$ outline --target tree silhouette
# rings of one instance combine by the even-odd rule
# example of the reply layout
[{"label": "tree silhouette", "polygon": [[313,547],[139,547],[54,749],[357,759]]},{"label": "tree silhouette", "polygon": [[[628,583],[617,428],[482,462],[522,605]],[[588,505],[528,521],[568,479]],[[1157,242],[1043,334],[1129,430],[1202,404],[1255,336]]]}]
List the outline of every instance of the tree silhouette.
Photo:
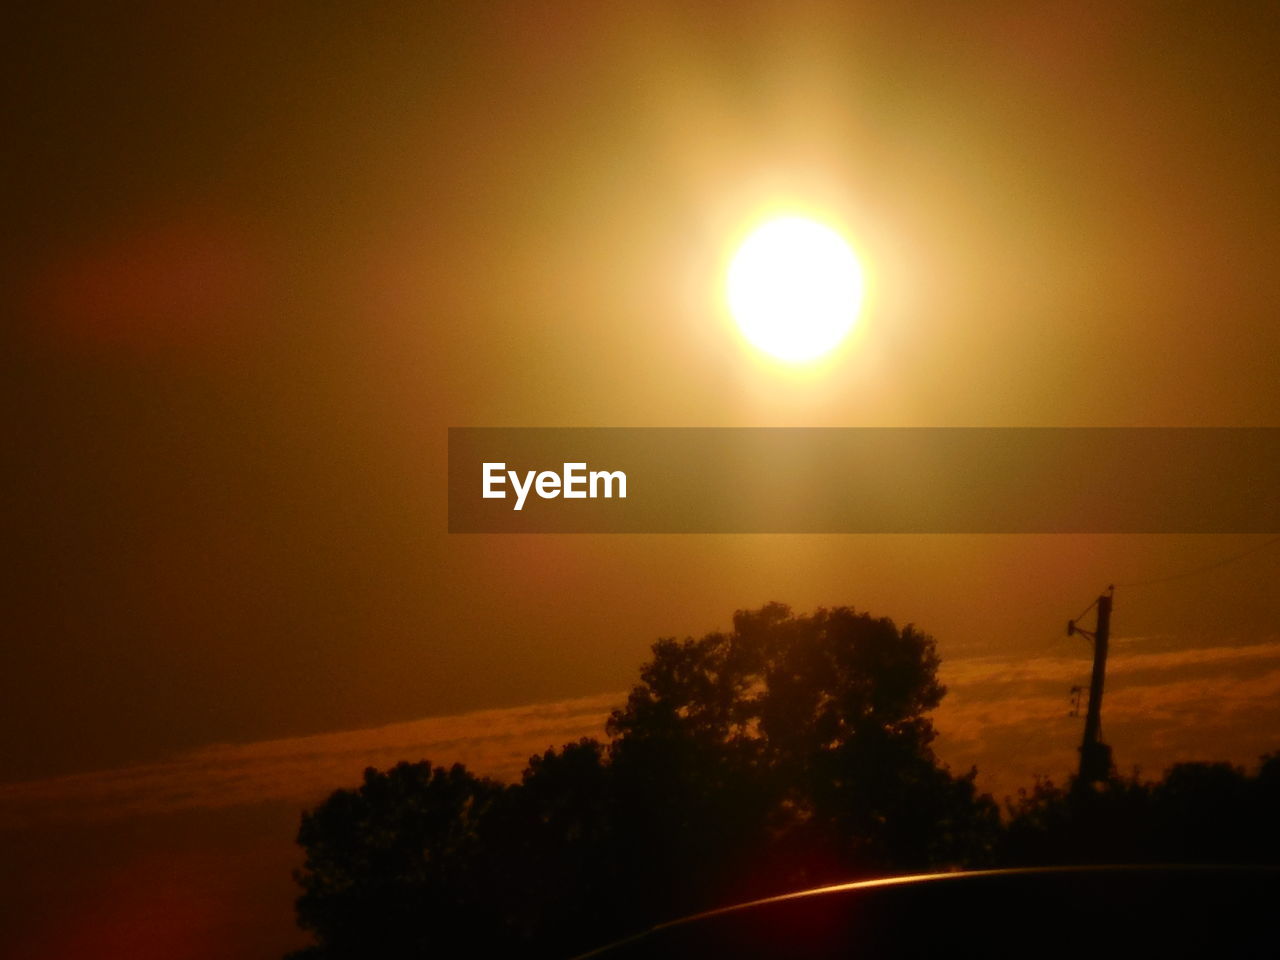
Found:
[{"label": "tree silhouette", "polygon": [[1280,832],[1275,815],[1280,808],[1280,753],[1263,756],[1256,775],[1228,763],[1182,763],[1172,766],[1161,781],[1144,782],[1137,776],[1112,778],[1094,789],[1062,788],[1045,779],[1006,804],[1009,821],[999,851],[1000,862],[1015,865],[1133,863],[1280,864]]},{"label": "tree silhouette", "polygon": [[318,941],[299,957],[403,957],[504,952],[561,957],[691,911],[825,881],[985,860],[999,826],[994,803],[974,791],[974,771],[954,778],[930,749],[935,732],[927,716],[946,692],[938,682],[936,642],[925,633],[843,607],[797,616],[781,603],[735,614],[731,632],[658,641],[625,705],[608,719],[608,745],[589,739],[532,757],[520,784],[505,788],[463,770],[404,763],[383,774],[369,769],[359,790],[341,790],[304,817],[298,840],[307,852],[297,919]]},{"label": "tree silhouette", "polygon": [[996,825],[996,807],[973,790],[974,771],[957,779],[939,764],[930,747],[935,732],[927,716],[946,692],[936,679],[936,641],[909,625],[899,630],[892,622],[842,607],[797,617],[781,603],[760,610],[735,614],[732,631],[683,641],[660,640],[625,706],[609,718],[612,765],[635,809],[630,832],[650,858],[669,853],[653,870],[635,869],[637,878],[668,871],[687,879],[688,897],[663,906],[669,912],[711,905],[708,901],[783,890],[831,879],[975,861],[991,846]]},{"label": "tree silhouette", "polygon": [[489,854],[484,836],[486,824],[495,817],[508,788],[474,776],[458,764],[447,770],[425,762],[400,764],[383,773],[367,768],[361,788],[337,791],[316,809],[303,815],[298,841],[307,851],[305,867],[294,876],[304,890],[296,904],[298,924],[314,933],[321,946],[300,952],[297,957],[401,957],[454,956],[470,946],[476,924],[488,921]]}]

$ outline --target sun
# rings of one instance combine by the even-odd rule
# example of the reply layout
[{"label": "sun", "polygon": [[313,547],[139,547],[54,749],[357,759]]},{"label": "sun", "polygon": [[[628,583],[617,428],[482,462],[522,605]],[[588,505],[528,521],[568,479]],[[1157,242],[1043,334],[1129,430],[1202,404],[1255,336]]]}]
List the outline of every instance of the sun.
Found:
[{"label": "sun", "polygon": [[850,246],[835,229],[805,217],[791,216],[769,220],[750,233],[735,253],[727,273],[728,306],[743,335],[753,346],[782,361],[796,364],[815,360],[835,348],[853,328],[863,297],[862,269]]}]

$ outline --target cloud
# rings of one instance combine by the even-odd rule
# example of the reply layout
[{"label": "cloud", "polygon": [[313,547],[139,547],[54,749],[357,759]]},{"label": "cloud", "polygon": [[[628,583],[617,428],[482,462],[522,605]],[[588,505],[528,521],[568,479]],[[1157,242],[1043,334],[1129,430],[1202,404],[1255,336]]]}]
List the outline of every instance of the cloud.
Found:
[{"label": "cloud", "polygon": [[400,761],[426,759],[442,766],[461,761],[478,773],[505,780],[517,779],[530,755],[587,736],[601,736],[608,712],[625,698],[621,694],[604,694],[549,703],[431,718],[364,729],[232,745],[214,745],[186,753],[164,762],[0,786],[0,828],[52,820],[93,820],[168,812],[193,808],[220,808],[271,800],[311,805],[338,787],[357,783],[365,766],[388,767]]},{"label": "cloud", "polygon": [[[337,787],[356,784],[364,767],[386,768],[402,760],[428,759],[441,766],[461,761],[475,772],[507,781],[517,779],[530,756],[585,736],[602,736],[607,713],[625,700],[623,693],[609,693],[555,702],[431,718],[364,729],[197,749],[164,762],[0,786],[0,828],[43,822],[93,821],[195,809],[217,809],[274,801],[311,806]],[[1178,760],[1201,759],[1249,764],[1265,751],[1280,749],[1280,640],[1253,644],[1139,652],[1149,644],[1119,642],[1109,664],[1104,710],[1104,735],[1122,772],[1136,765],[1152,776]],[[982,657],[945,661],[941,673],[950,691],[935,715],[938,754],[957,771],[978,765],[980,787],[1002,798],[1041,775],[1061,780],[1075,767],[1083,719],[1069,716],[1069,687],[1088,683],[1088,650],[1074,657]]]},{"label": "cloud", "polygon": [[[1141,637],[1117,645],[1109,660],[1103,703],[1103,738],[1112,746],[1115,763],[1122,774],[1139,767],[1144,776],[1155,776],[1177,761],[1221,760],[1249,766],[1263,753],[1280,749],[1280,641],[1143,652]],[[1031,784],[1036,776],[1048,776],[1060,782],[1077,766],[1083,718],[1070,715],[1070,686],[1088,687],[1090,661],[1087,649],[1080,657],[975,658],[944,663],[941,673],[950,691],[935,716],[938,753],[958,769],[978,765],[980,786],[1001,798]]]}]

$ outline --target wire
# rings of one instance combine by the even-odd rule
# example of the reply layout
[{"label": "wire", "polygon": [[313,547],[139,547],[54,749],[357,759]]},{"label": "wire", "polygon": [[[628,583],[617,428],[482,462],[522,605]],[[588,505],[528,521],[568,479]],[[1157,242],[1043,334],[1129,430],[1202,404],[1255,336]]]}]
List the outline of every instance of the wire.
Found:
[{"label": "wire", "polygon": [[1139,581],[1117,584],[1121,588],[1137,587],[1163,583],[1188,577],[1224,566],[1280,542],[1280,534],[1238,553],[1228,556],[1204,565],[1167,576]]},{"label": "wire", "polygon": [[[1109,589],[1114,591],[1115,587],[1127,588],[1149,586],[1179,580],[1222,567],[1280,542],[1280,534],[1237,553],[1219,559],[1212,562],[1171,575],[1139,581],[1134,581],[1111,585]],[[1079,621],[1095,606],[1100,598],[1096,598],[1073,618],[1072,622]]]},{"label": "wire", "polygon": [[1088,606],[1073,618],[1073,621],[1078,621],[1094,607],[1098,603],[1098,598],[1095,598]]}]

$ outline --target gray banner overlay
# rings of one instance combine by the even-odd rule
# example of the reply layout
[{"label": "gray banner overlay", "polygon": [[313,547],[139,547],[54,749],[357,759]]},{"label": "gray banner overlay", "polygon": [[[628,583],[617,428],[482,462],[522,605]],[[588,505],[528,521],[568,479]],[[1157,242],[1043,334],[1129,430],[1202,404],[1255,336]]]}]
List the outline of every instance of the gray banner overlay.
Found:
[{"label": "gray banner overlay", "polygon": [[1280,428],[449,428],[449,531],[462,533],[1280,533]]}]

